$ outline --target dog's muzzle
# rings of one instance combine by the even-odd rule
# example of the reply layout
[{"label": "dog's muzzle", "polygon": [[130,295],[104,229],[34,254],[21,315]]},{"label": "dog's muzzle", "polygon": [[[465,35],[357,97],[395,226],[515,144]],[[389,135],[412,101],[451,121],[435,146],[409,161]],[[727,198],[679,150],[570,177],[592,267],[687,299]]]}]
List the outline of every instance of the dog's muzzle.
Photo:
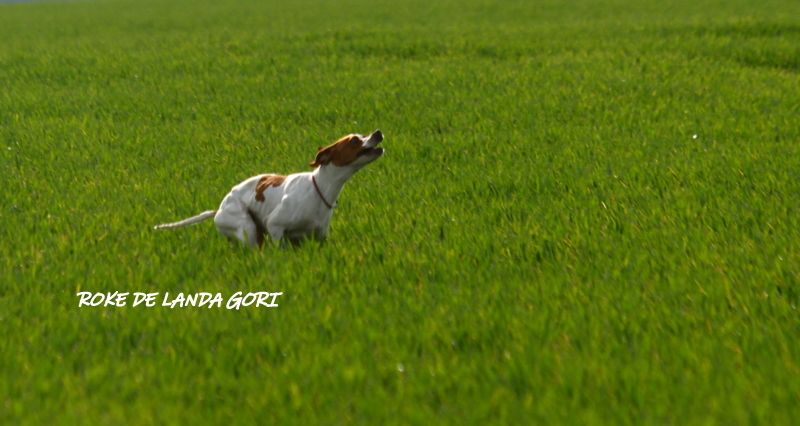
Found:
[{"label": "dog's muzzle", "polygon": [[382,141],[383,141],[383,136],[382,132],[378,129],[376,129],[370,136],[369,141],[374,141],[375,146],[376,145]]},{"label": "dog's muzzle", "polygon": [[383,154],[384,150],[376,146],[383,141],[383,133],[379,130],[375,130],[370,136],[364,146],[364,149],[361,150],[358,155],[375,154],[379,156]]}]

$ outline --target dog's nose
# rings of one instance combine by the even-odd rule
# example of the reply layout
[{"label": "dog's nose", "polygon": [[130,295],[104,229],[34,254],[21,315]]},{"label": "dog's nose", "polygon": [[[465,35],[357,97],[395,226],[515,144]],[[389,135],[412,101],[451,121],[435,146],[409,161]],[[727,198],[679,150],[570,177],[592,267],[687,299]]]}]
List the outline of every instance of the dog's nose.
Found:
[{"label": "dog's nose", "polygon": [[372,134],[370,138],[376,140],[377,142],[381,142],[383,140],[383,136],[381,131],[378,129],[376,129]]}]

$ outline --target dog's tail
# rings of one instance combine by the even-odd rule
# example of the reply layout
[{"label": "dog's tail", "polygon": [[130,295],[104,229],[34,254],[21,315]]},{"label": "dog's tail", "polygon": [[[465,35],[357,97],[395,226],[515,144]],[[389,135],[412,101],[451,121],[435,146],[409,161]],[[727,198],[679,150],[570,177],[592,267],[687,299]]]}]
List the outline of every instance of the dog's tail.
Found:
[{"label": "dog's tail", "polygon": [[195,216],[176,222],[156,225],[153,229],[162,229],[182,227],[200,222],[212,217],[216,214],[216,210],[209,210]]}]

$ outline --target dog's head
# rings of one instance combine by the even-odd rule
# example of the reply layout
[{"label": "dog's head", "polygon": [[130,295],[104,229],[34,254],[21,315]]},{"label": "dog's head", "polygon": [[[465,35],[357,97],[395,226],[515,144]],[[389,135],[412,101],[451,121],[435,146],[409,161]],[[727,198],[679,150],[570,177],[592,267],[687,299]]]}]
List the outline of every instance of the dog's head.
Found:
[{"label": "dog's head", "polygon": [[376,146],[383,140],[383,136],[380,130],[375,130],[372,134],[365,136],[358,134],[352,134],[342,137],[337,141],[325,147],[320,147],[317,152],[316,157],[309,165],[313,167],[323,166],[331,164],[338,167],[349,168],[354,172],[382,156],[384,152],[384,149]]}]

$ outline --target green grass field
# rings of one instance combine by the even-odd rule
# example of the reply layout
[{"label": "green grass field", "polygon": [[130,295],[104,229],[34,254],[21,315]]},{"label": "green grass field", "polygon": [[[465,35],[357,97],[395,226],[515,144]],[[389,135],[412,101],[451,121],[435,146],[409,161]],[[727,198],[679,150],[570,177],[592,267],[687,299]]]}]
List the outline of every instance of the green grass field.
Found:
[{"label": "green grass field", "polygon": [[[128,1],[0,4],[0,424],[496,424],[800,424],[800,2],[786,1],[456,1]],[[382,128],[387,155],[355,176],[344,188],[327,243],[249,251],[227,242],[209,222],[172,232],[154,232],[151,226],[215,208],[233,184],[261,172],[288,173],[307,170],[316,148],[350,132],[365,133]],[[283,291],[278,309],[77,308],[78,291],[187,292]]]}]

